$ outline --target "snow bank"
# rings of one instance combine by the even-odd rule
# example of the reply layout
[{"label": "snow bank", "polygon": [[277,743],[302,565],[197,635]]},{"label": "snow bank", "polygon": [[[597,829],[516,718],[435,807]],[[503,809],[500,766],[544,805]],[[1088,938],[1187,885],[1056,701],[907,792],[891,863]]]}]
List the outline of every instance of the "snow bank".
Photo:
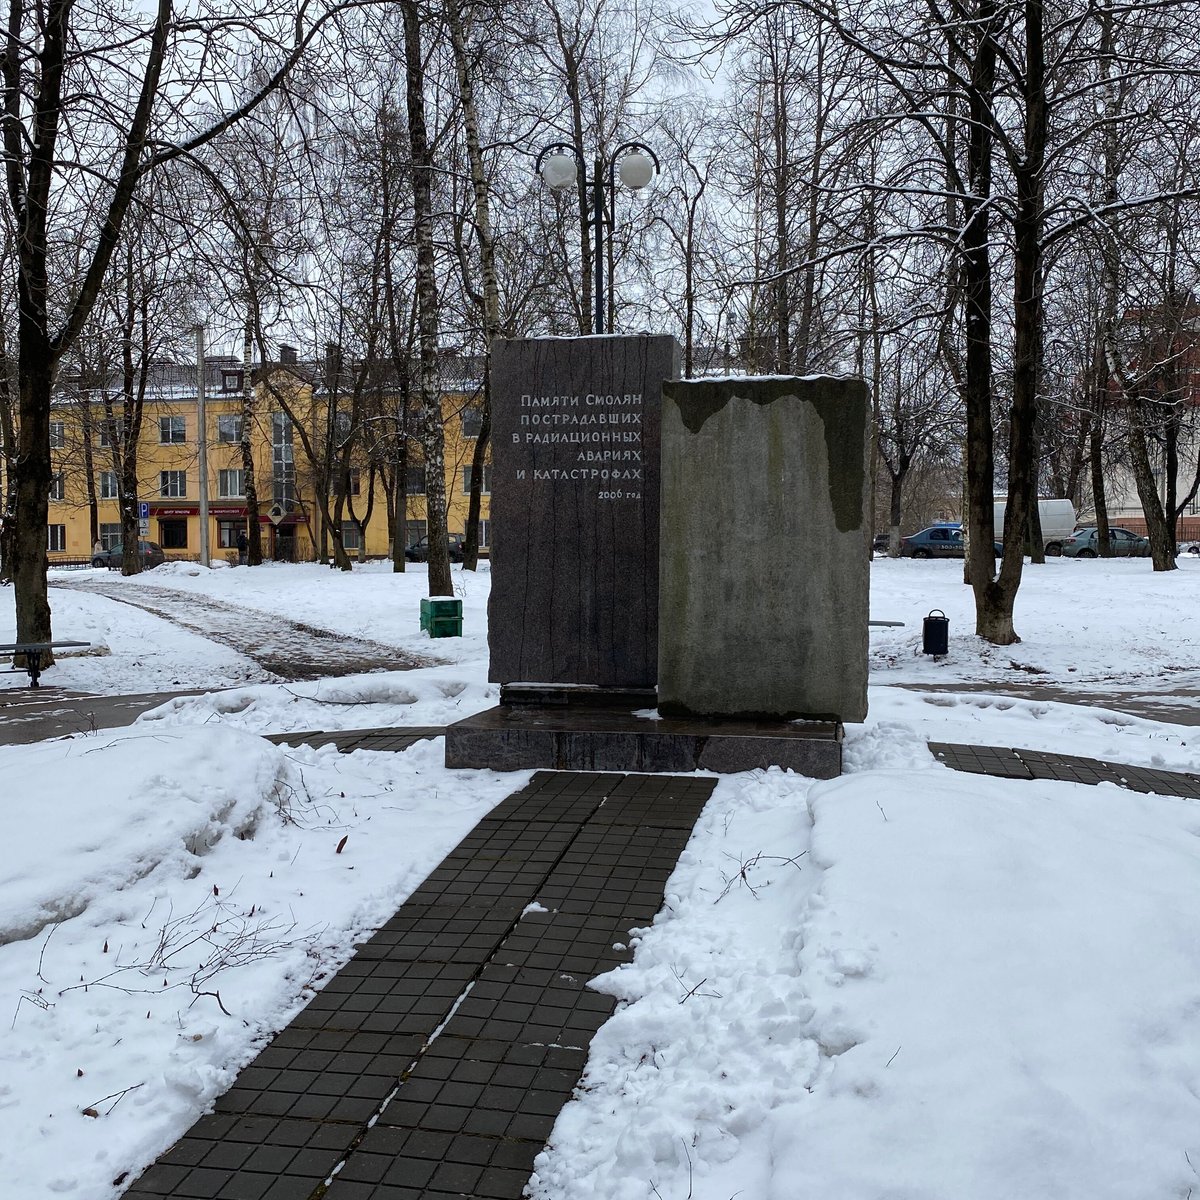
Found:
[{"label": "snow bank", "polygon": [[1200,886],[1200,809],[1194,803],[1072,784],[971,780],[940,770],[915,787],[904,773],[853,777],[812,788],[812,865],[822,876],[803,913],[796,950],[803,988],[815,1008],[810,1028],[827,1059],[811,1092],[771,1112],[772,1200],[795,1196],[794,1180],[841,1200],[918,1196],[925,1200],[1185,1196],[1199,1181],[1187,1158],[1200,1166],[1200,1043],[1193,1030],[1200,999],[1200,915],[1189,899]]},{"label": "snow bank", "polygon": [[4,796],[9,849],[0,878],[0,909],[11,935],[42,926],[36,934],[0,946],[0,1123],[0,1171],[20,1196],[110,1200],[197,1118],[263,1044],[349,956],[352,946],[390,917],[421,880],[492,806],[529,776],[445,771],[441,741],[421,743],[401,755],[282,749],[235,730],[181,729],[96,735],[0,752],[0,773],[22,783]]},{"label": "snow bank", "polygon": [[806,859],[810,822],[804,799],[812,781],[776,770],[721,778],[666,888],[666,905],[651,927],[634,934],[635,960],[591,983],[624,1002],[594,1038],[578,1098],[561,1111],[547,1150],[538,1158],[531,1193],[535,1200],[578,1200],[594,1198],[681,1197],[689,1194],[689,1180],[712,1182],[705,1196],[764,1196],[766,1163],[751,1152],[773,1109],[802,1093],[820,1063],[815,1043],[804,1031],[814,1012],[799,979],[800,965],[793,948],[802,908],[815,876]]},{"label": "snow bank", "polygon": [[874,770],[819,784],[775,771],[722,780],[668,886],[668,908],[640,938],[634,962],[592,983],[625,1002],[596,1038],[577,1098],[564,1109],[536,1169],[536,1200],[616,1200],[631,1197],[786,1200],[809,1195],[851,1200],[1045,1200],[1182,1196],[1200,1183],[1188,1160],[1200,1166],[1200,1045],[1193,1028],[1200,1001],[1200,917],[1192,900],[1200,886],[1200,807],[1192,802],[1054,782],[1020,783],[957,774],[936,766],[926,771]]},{"label": "snow bank", "polygon": [[139,716],[138,726],[161,727],[215,723],[258,732],[285,733],[295,731],[353,729],[401,726],[443,726],[497,704],[499,688],[480,679],[478,672],[455,665],[396,672],[374,673],[283,685],[261,685],[175,698]]},{"label": "snow bank", "polygon": [[15,851],[0,861],[0,944],[37,936],[47,924],[61,922],[82,913],[93,900],[121,891],[140,878],[157,873],[170,876],[189,870],[193,862],[212,851],[224,837],[252,837],[272,796],[278,796],[284,780],[276,776],[281,762],[267,742],[216,728],[206,734],[180,733],[153,738],[146,734],[0,748],[0,777],[12,781],[5,804],[6,843]]}]

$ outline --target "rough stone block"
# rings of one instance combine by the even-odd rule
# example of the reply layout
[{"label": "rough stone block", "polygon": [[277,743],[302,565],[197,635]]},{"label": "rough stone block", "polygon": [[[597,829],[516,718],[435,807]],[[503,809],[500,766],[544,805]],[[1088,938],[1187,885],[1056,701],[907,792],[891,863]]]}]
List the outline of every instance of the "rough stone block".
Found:
[{"label": "rough stone block", "polygon": [[659,593],[659,710],[666,715],[863,720],[866,714],[869,596],[867,432],[870,394],[863,380],[816,377],[679,381],[665,384],[662,421],[662,497]]}]

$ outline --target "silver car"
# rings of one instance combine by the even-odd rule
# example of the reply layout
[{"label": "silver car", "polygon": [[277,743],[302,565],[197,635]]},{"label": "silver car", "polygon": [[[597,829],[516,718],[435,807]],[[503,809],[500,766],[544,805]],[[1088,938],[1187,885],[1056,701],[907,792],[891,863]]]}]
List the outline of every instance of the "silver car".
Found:
[{"label": "silver car", "polygon": [[[1133,557],[1149,557],[1151,553],[1149,539],[1124,528],[1109,526],[1110,545],[1114,556]],[[1063,556],[1082,558],[1097,558],[1099,554],[1099,531],[1094,526],[1077,530],[1063,542]]]}]

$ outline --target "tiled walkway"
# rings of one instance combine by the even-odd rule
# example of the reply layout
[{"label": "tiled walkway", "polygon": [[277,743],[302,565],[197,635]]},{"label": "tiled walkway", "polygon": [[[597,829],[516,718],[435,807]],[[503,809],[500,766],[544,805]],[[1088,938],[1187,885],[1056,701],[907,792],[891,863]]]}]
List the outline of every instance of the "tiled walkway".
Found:
[{"label": "tiled walkway", "polygon": [[1091,784],[1107,782],[1134,791],[1200,799],[1200,776],[1187,773],[1136,767],[1076,756],[1012,748],[931,742],[928,749],[947,766],[960,771],[1024,780],[1051,779]]},{"label": "tiled walkway", "polygon": [[417,741],[442,736],[445,732],[444,727],[402,726],[401,727],[332,731],[312,731],[267,735],[265,739],[276,744],[297,746],[304,745],[318,747],[333,745],[342,753],[349,753],[360,749],[397,752],[407,749]]},{"label": "tiled walkway", "polygon": [[538,772],[529,785],[497,806],[428,878],[395,915],[260,1054],[215,1107],[125,1193],[132,1200],[166,1196],[247,1200],[404,1200],[453,1196],[497,1199],[519,1197],[556,1118],[580,1077],[591,1038],[616,1005],[611,998],[586,989],[586,980],[629,959],[628,930],[650,922],[662,903],[664,885],[715,782],[706,778]]}]

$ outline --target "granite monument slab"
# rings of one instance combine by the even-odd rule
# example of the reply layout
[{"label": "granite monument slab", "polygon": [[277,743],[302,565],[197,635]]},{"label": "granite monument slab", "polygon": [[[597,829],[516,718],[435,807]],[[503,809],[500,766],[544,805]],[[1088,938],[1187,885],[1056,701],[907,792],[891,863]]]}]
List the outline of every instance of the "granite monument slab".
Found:
[{"label": "granite monument slab", "polygon": [[489,679],[495,682],[561,683],[623,688],[654,687],[658,668],[659,436],[662,381],[679,374],[679,343],[667,336],[598,336],[499,340],[494,346],[492,364],[491,596],[489,606]]}]

